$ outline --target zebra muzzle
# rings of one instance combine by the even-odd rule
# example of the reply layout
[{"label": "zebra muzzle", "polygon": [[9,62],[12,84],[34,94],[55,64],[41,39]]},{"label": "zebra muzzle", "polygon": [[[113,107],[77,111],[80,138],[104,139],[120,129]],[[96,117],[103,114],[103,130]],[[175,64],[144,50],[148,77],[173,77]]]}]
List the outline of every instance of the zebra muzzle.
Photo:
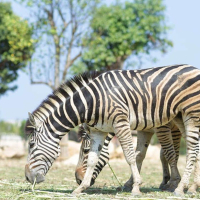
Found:
[{"label": "zebra muzzle", "polygon": [[[86,172],[83,172],[82,168],[80,168],[76,170],[75,174],[76,182],[80,185],[82,183],[85,173]],[[92,177],[90,184],[91,187],[95,182],[95,179],[93,178]]]},{"label": "zebra muzzle", "polygon": [[39,183],[44,181],[45,180],[45,176],[42,174],[37,172],[36,174],[34,171],[30,170],[29,165],[28,163],[26,166],[25,164],[25,176],[27,181],[33,184],[36,177],[36,183]]}]

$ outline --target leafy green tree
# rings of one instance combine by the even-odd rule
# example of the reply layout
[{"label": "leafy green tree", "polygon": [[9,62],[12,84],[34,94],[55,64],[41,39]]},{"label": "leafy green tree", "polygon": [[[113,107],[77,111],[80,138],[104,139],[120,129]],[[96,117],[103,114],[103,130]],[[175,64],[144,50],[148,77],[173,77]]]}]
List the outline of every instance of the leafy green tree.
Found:
[{"label": "leafy green tree", "polygon": [[34,37],[38,40],[36,50],[32,58],[32,62],[30,66],[30,75],[32,84],[44,84],[48,86],[52,89],[57,88],[60,84],[66,80],[67,73],[69,68],[73,65],[75,61],[79,59],[81,55],[81,37],[87,30],[92,13],[94,12],[99,0],[29,0],[17,0],[21,3],[24,3],[27,8],[30,12],[31,16],[29,20],[32,22],[34,29]]},{"label": "leafy green tree", "polygon": [[18,70],[23,69],[26,65],[27,60],[29,59],[33,50],[33,46],[34,40],[31,39],[32,32],[32,28],[28,24],[26,20],[23,20],[12,12],[11,5],[7,3],[0,2],[0,96],[4,94],[10,90],[14,90],[18,87],[15,85],[9,85],[18,78]]},{"label": "leafy green tree", "polygon": [[83,44],[85,48],[82,58],[82,62],[76,63],[72,69],[75,71],[88,68],[89,70],[93,69],[102,70],[118,69],[122,68],[125,60],[132,55],[136,57],[139,57],[143,55],[150,55],[151,52],[156,50],[165,53],[168,48],[172,46],[172,42],[167,39],[167,32],[169,28],[166,24],[165,13],[165,7],[162,0],[133,0],[131,1],[118,1],[113,5],[104,5],[99,7],[94,14],[90,24],[90,30],[83,40]]}]

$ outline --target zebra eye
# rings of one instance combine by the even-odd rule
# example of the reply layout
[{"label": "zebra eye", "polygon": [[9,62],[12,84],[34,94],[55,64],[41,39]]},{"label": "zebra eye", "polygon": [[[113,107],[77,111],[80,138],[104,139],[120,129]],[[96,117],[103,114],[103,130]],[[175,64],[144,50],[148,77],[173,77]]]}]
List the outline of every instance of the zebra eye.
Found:
[{"label": "zebra eye", "polygon": [[35,144],[35,142],[30,142],[29,145],[30,148],[33,148]]},{"label": "zebra eye", "polygon": [[90,149],[84,149],[83,152],[84,150],[84,154],[85,154],[89,153]]}]

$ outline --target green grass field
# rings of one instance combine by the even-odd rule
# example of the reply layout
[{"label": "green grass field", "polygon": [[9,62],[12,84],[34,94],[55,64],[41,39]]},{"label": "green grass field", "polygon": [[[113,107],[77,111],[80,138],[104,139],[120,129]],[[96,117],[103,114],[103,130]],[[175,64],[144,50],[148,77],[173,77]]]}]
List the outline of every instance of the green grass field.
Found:
[{"label": "green grass field", "polygon": [[[136,198],[132,197],[130,193],[120,192],[115,189],[120,186],[116,179],[112,173],[110,168],[107,165],[96,181],[95,185],[87,190],[80,196],[76,198],[71,196],[71,193],[77,186],[74,175],[75,166],[62,165],[61,163],[55,162],[53,166],[49,172],[46,177],[46,181],[42,183],[35,186],[35,193],[33,193],[31,189],[31,185],[25,181],[24,172],[24,167],[26,160],[25,158],[20,160],[1,160],[0,165],[0,199],[25,199],[29,200],[36,199],[179,199],[174,197],[172,193],[167,192],[163,192],[158,189],[160,182],[161,184],[162,177],[161,162],[157,159],[145,159],[142,170],[141,174],[143,181],[141,188],[143,194],[140,198]],[[124,160],[111,160],[110,163],[115,173],[121,184],[124,184],[130,175],[130,170],[128,166]],[[181,175],[185,166],[185,157],[181,156],[179,160],[179,167]],[[186,195],[186,199],[192,198],[196,199],[200,199],[200,193],[194,196],[190,196]]]}]

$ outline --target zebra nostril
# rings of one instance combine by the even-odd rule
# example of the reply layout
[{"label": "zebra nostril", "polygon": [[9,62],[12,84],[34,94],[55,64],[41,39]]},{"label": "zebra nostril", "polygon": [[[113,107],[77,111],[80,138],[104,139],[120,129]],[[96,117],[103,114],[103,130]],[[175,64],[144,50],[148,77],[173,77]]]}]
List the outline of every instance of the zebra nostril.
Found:
[{"label": "zebra nostril", "polygon": [[80,179],[76,179],[77,183],[80,185],[82,182]]},{"label": "zebra nostril", "polygon": [[26,175],[26,179],[29,183],[30,182],[28,177]]},{"label": "zebra nostril", "polygon": [[92,177],[90,185],[91,187],[95,182],[95,181]]}]

